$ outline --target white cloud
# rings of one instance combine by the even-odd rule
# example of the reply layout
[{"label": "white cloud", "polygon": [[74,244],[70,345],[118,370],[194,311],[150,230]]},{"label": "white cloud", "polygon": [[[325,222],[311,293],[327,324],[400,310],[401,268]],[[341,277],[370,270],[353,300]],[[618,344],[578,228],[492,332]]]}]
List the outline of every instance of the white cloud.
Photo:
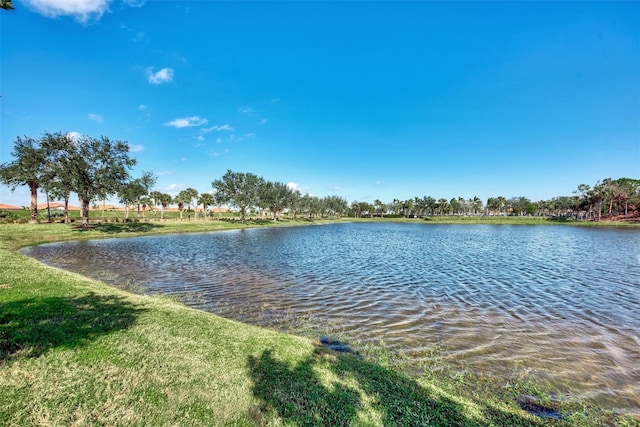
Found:
[{"label": "white cloud", "polygon": [[221,154],[218,152],[209,152],[208,155],[212,157],[219,157]]},{"label": "white cloud", "polygon": [[232,131],[236,130],[231,126],[226,124],[224,125],[216,125],[209,128],[205,128],[201,129],[201,133],[205,134],[214,131]]},{"label": "white cloud", "polygon": [[104,122],[103,121],[103,117],[100,115],[93,113],[89,113],[88,115],[88,119],[100,123]]},{"label": "white cloud", "polygon": [[154,67],[149,67],[145,69],[147,74],[149,82],[153,84],[158,85],[164,83],[168,83],[173,81],[174,74],[174,70],[171,68],[164,68],[154,73],[153,70]]},{"label": "white cloud", "polygon": [[166,171],[160,171],[155,174],[158,176],[168,176],[173,175],[175,171],[173,170],[170,170]]},{"label": "white cloud", "polygon": [[216,143],[222,143],[222,140],[219,136],[216,140]]},{"label": "white cloud", "polygon": [[129,152],[139,152],[144,150],[144,146],[141,145],[131,144],[129,146]]},{"label": "white cloud", "polygon": [[207,123],[209,121],[205,118],[202,118],[198,116],[190,116],[192,117],[179,118],[163,124],[165,126],[169,126],[178,128],[201,126]]},{"label": "white cloud", "polygon": [[332,190],[336,191],[340,191],[344,188],[338,185],[335,185],[329,188]]},{"label": "white cloud", "polygon": [[373,184],[377,186],[382,185],[382,181],[377,181]]},{"label": "white cloud", "polygon": [[255,135],[254,133],[248,133],[244,134],[244,137],[248,138],[252,138],[256,136]]},{"label": "white cloud", "polygon": [[288,184],[287,182],[287,187],[291,189],[292,190],[298,190],[299,188],[299,184],[295,182],[289,182]]},{"label": "white cloud", "polygon": [[264,125],[267,124],[268,120],[265,118],[264,118],[260,120],[259,123],[260,125]]},{"label": "white cloud", "polygon": [[173,183],[166,187],[163,191],[173,195],[179,194],[178,193],[183,190],[186,189],[186,185],[182,184]]},{"label": "white cloud", "polygon": [[67,133],[67,136],[71,138],[73,141],[77,141],[83,137],[83,136],[81,133],[74,131]]},{"label": "white cloud", "polygon": [[[199,135],[197,138],[197,140],[201,141],[205,141],[205,139],[203,135]],[[198,146],[202,145],[200,144],[196,145]]]},{"label": "white cloud", "polygon": [[149,108],[146,105],[142,104],[141,103],[138,107],[139,110],[146,110]]},{"label": "white cloud", "polygon": [[31,8],[42,15],[49,18],[57,18],[61,16],[72,16],[78,22],[84,25],[97,21],[101,18],[103,14],[109,11],[109,4],[111,0],[25,0],[25,3]]}]

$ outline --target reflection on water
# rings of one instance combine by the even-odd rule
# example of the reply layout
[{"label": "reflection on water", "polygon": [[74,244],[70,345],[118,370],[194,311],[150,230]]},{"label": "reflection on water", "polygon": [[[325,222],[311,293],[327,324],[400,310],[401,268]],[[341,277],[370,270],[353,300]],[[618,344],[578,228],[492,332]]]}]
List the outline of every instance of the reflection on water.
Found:
[{"label": "reflection on water", "polygon": [[472,368],[508,377],[517,369],[532,369],[561,388],[576,391],[603,406],[640,411],[640,231],[617,229],[588,229],[560,226],[427,225],[423,224],[366,224],[358,223],[304,227],[242,230],[191,235],[158,236],[53,244],[27,249],[27,253],[47,263],[113,283],[132,282],[150,292],[188,295],[193,305],[248,322],[285,321],[301,317],[315,319],[319,333],[342,328],[352,337],[380,342],[420,359],[436,346],[445,349],[445,356]]}]

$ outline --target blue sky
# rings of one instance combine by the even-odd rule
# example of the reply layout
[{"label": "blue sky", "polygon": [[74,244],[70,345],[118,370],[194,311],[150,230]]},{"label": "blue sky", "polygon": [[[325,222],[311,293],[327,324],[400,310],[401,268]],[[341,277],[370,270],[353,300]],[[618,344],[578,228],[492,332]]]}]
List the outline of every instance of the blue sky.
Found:
[{"label": "blue sky", "polygon": [[[286,182],[318,197],[336,193],[350,201],[406,199],[418,196],[479,198],[524,196],[536,200],[571,194],[580,183],[592,184],[606,177],[640,177],[640,2],[313,2],[115,1],[15,0],[16,12],[1,11],[0,161],[7,162],[17,135],[39,136],[45,131],[64,131],[128,141],[138,164],[133,175],[150,170],[158,174],[157,190],[174,194],[188,186],[205,193],[228,169],[259,174],[270,180]],[[28,205],[27,187],[12,192],[0,186],[0,203]]]}]

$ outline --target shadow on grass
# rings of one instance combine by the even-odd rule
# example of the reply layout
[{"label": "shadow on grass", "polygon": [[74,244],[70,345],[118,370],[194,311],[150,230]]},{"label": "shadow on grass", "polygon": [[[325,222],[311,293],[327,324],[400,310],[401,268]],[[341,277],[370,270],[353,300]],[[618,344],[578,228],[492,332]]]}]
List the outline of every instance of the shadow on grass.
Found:
[{"label": "shadow on grass", "polygon": [[162,228],[164,225],[149,223],[101,223],[95,225],[95,230],[107,233],[136,233],[149,232],[155,229]]},{"label": "shadow on grass", "polygon": [[101,335],[128,328],[133,325],[141,310],[126,302],[123,298],[115,296],[99,296],[92,293],[82,297],[72,298],[53,297],[40,299],[32,298],[0,304],[0,363],[21,358],[38,357],[50,349],[57,347],[73,348]]},{"label": "shadow on grass", "polygon": [[[259,357],[249,357],[248,364],[253,382],[253,395],[261,401],[259,417],[276,414],[287,425],[330,426],[363,425],[371,424],[389,426],[483,426],[493,422],[499,425],[538,425],[538,423],[511,413],[505,413],[493,407],[484,409],[485,420],[467,416],[461,404],[441,393],[428,391],[415,381],[388,369],[353,356],[338,356],[328,355],[327,350],[319,349],[313,355],[293,366],[276,359],[271,351],[266,351]],[[327,386],[316,373],[318,368],[327,366],[335,380]],[[366,407],[373,416],[364,416],[370,421],[362,420],[358,412]],[[266,420],[256,420],[260,423]]]}]

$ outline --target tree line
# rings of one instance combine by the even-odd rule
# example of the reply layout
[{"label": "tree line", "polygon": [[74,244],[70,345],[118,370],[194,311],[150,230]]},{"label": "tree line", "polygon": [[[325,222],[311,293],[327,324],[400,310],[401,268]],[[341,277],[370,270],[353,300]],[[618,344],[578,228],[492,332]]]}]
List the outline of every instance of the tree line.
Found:
[{"label": "tree line", "polygon": [[269,214],[274,221],[285,211],[292,216],[325,217],[349,216],[360,217],[420,217],[438,215],[510,215],[571,216],[599,220],[604,216],[635,216],[640,209],[640,180],[631,178],[605,179],[593,185],[580,184],[571,196],[560,196],[548,200],[532,201],[523,196],[508,198],[503,196],[489,197],[485,204],[479,197],[467,198],[459,197],[436,199],[430,196],[416,197],[404,200],[397,199],[387,202],[376,199],[373,203],[354,201],[350,204],[346,199],[334,195],[321,198],[300,192],[281,182],[270,181],[251,173],[228,171],[219,179],[212,181],[212,191],[200,193],[195,188],[187,188],[175,196],[152,189],[157,180],[153,172],[143,172],[140,177],[132,177],[130,171],[137,161],[129,156],[129,147],[126,141],[112,141],[106,137],[94,138],[86,136],[74,139],[67,134],[45,132],[41,138],[17,137],[12,153],[14,161],[0,165],[0,181],[14,190],[21,185],[29,186],[31,196],[31,221],[37,222],[37,194],[40,189],[52,200],[65,200],[65,221],[68,221],[68,201],[71,193],[76,193],[80,199],[82,224],[89,225],[89,203],[115,196],[125,207],[125,214],[128,218],[130,206],[137,206],[139,216],[141,208],[160,208],[161,219],[168,207],[177,205],[180,215],[196,206],[202,206],[203,215],[208,216],[210,206],[229,206],[237,209],[243,222],[249,212]]}]

